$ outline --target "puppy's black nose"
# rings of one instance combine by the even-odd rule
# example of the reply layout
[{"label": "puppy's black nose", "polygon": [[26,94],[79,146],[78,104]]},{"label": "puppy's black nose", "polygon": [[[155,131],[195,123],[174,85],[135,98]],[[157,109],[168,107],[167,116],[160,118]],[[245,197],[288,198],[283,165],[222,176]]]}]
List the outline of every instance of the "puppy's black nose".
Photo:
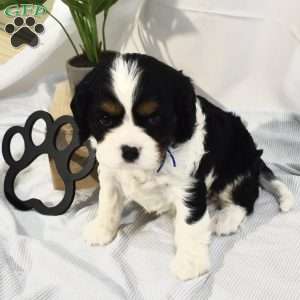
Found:
[{"label": "puppy's black nose", "polygon": [[139,156],[139,152],[138,148],[134,147],[131,147],[127,145],[122,145],[121,147],[122,153],[122,157],[123,157],[125,161],[130,162],[134,162]]}]

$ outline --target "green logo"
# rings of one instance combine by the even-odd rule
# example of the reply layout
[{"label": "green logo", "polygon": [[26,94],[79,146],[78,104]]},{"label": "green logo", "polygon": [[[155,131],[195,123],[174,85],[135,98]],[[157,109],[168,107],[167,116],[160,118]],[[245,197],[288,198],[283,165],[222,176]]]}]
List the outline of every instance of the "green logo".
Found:
[{"label": "green logo", "polygon": [[44,6],[43,5],[25,4],[14,4],[16,5],[11,5],[7,7],[4,11],[5,16],[10,17],[19,17],[17,16],[25,17],[30,15],[31,16],[38,17],[44,15],[46,12],[46,10]]},{"label": "green logo", "polygon": [[14,5],[10,5],[4,10],[4,14],[9,17],[14,19],[4,27],[5,32],[11,36],[10,41],[12,46],[16,48],[25,44],[35,48],[39,42],[39,35],[45,31],[44,25],[37,22],[36,18],[42,16],[47,12],[46,8],[42,5],[30,4],[18,4]]}]

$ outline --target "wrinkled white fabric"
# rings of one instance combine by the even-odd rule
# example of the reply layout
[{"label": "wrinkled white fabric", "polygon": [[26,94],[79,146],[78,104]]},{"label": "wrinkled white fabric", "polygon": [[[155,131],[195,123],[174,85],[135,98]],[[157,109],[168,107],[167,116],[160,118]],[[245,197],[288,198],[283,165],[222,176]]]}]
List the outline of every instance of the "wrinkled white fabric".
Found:
[{"label": "wrinkled white fabric", "polygon": [[277,0],[245,0],[241,1],[193,0],[154,0],[145,2],[140,11],[132,34],[127,43],[122,46],[124,51],[138,51],[153,55],[184,71],[194,79],[195,83],[228,108],[235,109],[270,111],[300,111],[299,99],[300,95],[299,81],[300,75],[300,21],[299,16],[300,2],[296,0],[281,1]]}]

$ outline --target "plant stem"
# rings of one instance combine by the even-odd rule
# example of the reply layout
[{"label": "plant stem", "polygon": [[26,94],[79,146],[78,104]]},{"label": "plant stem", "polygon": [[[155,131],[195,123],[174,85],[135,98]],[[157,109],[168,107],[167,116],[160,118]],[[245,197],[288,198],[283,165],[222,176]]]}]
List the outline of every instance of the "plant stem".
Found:
[{"label": "plant stem", "polygon": [[64,26],[50,11],[45,7],[44,8],[47,14],[55,20],[60,26],[63,30],[72,46],[77,56],[79,55],[79,53],[74,43],[69,34]]},{"label": "plant stem", "polygon": [[92,48],[89,38],[90,34],[89,33],[89,29],[86,23],[86,18],[78,15],[77,11],[72,9],[70,9],[72,15],[75,22],[81,39],[83,44],[83,48],[85,49],[85,54],[90,62],[94,64],[96,63],[92,53],[91,52],[91,46]]},{"label": "plant stem", "polygon": [[106,39],[105,30],[106,24],[108,13],[108,9],[103,11],[105,12],[104,13],[102,27],[102,38],[103,48],[105,52],[106,50]]},{"label": "plant stem", "polygon": [[97,53],[97,46],[96,44],[97,36],[95,24],[95,16],[94,16],[90,14],[86,16],[85,21],[86,34],[88,38],[89,43],[89,47],[88,49],[90,53],[91,57],[93,57],[93,63],[96,64],[97,64],[98,60]]},{"label": "plant stem", "polygon": [[98,35],[97,24],[96,17],[95,15],[91,15],[90,18],[91,32],[92,44],[93,44],[92,46],[96,62],[97,64],[99,61],[98,43]]}]

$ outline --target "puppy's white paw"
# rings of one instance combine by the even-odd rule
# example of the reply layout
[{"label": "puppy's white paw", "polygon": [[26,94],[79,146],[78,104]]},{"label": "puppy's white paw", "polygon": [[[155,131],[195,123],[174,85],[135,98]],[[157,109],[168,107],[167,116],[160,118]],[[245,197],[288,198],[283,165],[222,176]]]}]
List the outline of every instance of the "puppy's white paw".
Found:
[{"label": "puppy's white paw", "polygon": [[89,223],[86,226],[83,232],[83,235],[86,242],[91,246],[98,245],[102,246],[107,244],[111,242],[114,238],[116,234],[116,231],[112,230],[109,229],[100,224],[98,220],[94,220]]},{"label": "puppy's white paw", "polygon": [[279,199],[280,207],[281,211],[284,212],[288,212],[294,205],[295,200],[293,194],[289,192],[284,195]]},{"label": "puppy's white paw", "polygon": [[171,269],[173,273],[178,279],[183,280],[188,280],[193,279],[207,272],[208,272],[210,266],[209,259],[208,255],[201,255],[197,256],[193,255],[189,255],[184,253],[177,253],[171,264]]},{"label": "puppy's white paw", "polygon": [[212,219],[212,231],[218,235],[228,235],[237,232],[238,229],[240,225],[244,219],[246,215],[246,213],[245,209],[237,205],[231,205],[219,211],[218,211]]}]

